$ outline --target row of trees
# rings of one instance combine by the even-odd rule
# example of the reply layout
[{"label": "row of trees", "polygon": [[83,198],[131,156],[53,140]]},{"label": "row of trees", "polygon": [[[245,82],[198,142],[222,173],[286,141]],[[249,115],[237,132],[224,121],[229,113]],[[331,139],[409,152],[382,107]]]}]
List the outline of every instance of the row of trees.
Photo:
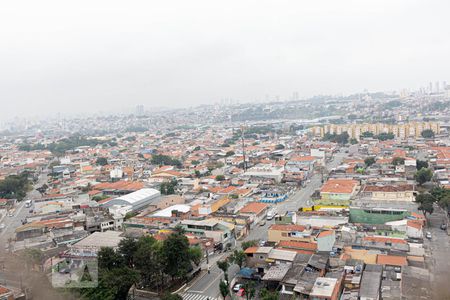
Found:
[{"label": "row of trees", "polygon": [[334,134],[327,133],[324,135],[323,140],[325,141],[329,141],[334,142],[340,144],[347,144],[349,141],[349,134],[346,132],[344,132],[340,134],[332,133]]},{"label": "row of trees", "polygon": [[[371,132],[367,131],[368,132],[364,132],[361,134],[361,138],[375,138],[381,141],[391,140],[395,138],[395,135],[392,133],[381,133],[377,135],[375,135]],[[426,129],[421,132],[421,136],[424,138],[434,138],[435,134],[433,130],[429,129]]]},{"label": "row of trees", "polygon": [[182,165],[181,161],[172,157],[171,157],[167,155],[156,154],[152,155],[151,163],[157,165],[169,165],[174,166],[181,167]]},{"label": "row of trees", "polygon": [[152,237],[146,236],[139,239],[127,238],[120,242],[117,250],[110,248],[103,248],[98,252],[99,282],[98,287],[91,289],[83,289],[73,292],[80,294],[81,298],[92,299],[126,299],[128,292],[133,284],[137,284],[141,287],[147,288],[161,292],[166,288],[175,282],[181,282],[185,281],[189,272],[193,269],[193,265],[199,265],[203,253],[199,247],[189,247],[189,242],[181,227],[176,227],[174,232],[167,237],[163,242],[158,241]]}]

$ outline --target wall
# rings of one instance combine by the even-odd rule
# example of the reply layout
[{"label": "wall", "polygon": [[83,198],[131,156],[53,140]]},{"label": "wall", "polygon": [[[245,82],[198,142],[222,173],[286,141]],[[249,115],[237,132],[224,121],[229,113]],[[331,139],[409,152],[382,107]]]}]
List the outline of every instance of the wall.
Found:
[{"label": "wall", "polygon": [[379,224],[383,224],[387,222],[401,220],[410,215],[408,211],[401,212],[400,214],[383,214],[371,213],[365,212],[365,210],[361,208],[354,208],[350,207],[350,222],[355,223]]}]

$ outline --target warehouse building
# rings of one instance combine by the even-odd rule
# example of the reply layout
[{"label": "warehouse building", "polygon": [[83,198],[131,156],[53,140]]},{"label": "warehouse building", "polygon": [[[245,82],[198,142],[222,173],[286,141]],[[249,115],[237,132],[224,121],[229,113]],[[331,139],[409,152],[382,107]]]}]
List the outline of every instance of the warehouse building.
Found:
[{"label": "warehouse building", "polygon": [[103,204],[104,207],[121,206],[130,206],[132,211],[137,211],[142,209],[150,205],[155,204],[160,200],[161,195],[159,191],[155,189],[148,188],[144,188],[126,195],[113,199]]}]

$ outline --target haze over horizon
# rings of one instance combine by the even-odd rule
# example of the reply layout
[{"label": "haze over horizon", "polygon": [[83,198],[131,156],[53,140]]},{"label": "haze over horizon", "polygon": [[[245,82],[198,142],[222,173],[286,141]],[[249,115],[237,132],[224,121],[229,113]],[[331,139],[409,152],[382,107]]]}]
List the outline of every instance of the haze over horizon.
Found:
[{"label": "haze over horizon", "polygon": [[208,1],[135,1],[131,2],[111,1],[79,1],[72,3],[53,1],[4,2],[0,4],[0,102],[2,106],[0,117],[48,115],[60,112],[90,113],[102,110],[125,111],[139,104],[149,107],[183,107],[202,104],[211,104],[226,98],[238,99],[243,102],[271,99],[278,95],[284,99],[296,91],[301,99],[319,94],[348,94],[363,91],[390,91],[405,88],[417,89],[431,81],[449,80],[450,22],[448,15],[450,3],[446,1],[346,1],[301,2],[295,1],[230,1],[223,3]]}]

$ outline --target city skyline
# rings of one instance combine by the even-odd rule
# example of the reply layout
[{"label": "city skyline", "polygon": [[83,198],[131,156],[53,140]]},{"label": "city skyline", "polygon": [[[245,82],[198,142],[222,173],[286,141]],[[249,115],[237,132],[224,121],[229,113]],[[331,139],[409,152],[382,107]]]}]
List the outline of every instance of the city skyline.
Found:
[{"label": "city skyline", "polygon": [[120,111],[142,104],[148,107],[187,107],[218,102],[222,99],[234,99],[246,102],[287,98],[296,92],[300,99],[323,94],[349,94],[364,90],[375,91],[388,91],[426,87],[430,81],[449,79],[447,57],[450,45],[446,39],[450,26],[445,13],[448,3],[440,0],[433,5],[419,1],[380,1],[369,3],[354,1],[313,3],[307,6],[289,1],[278,3],[231,2],[224,7],[208,2],[186,3],[179,1],[168,4],[141,2],[125,6],[118,2],[105,2],[89,3],[89,10],[81,4],[76,6],[50,1],[45,1],[38,4],[31,2],[24,8],[13,2],[2,4],[0,15],[0,37],[3,42],[0,52],[0,100],[2,104],[1,118],[19,115],[50,115],[58,112],[87,113],[103,110]]}]

